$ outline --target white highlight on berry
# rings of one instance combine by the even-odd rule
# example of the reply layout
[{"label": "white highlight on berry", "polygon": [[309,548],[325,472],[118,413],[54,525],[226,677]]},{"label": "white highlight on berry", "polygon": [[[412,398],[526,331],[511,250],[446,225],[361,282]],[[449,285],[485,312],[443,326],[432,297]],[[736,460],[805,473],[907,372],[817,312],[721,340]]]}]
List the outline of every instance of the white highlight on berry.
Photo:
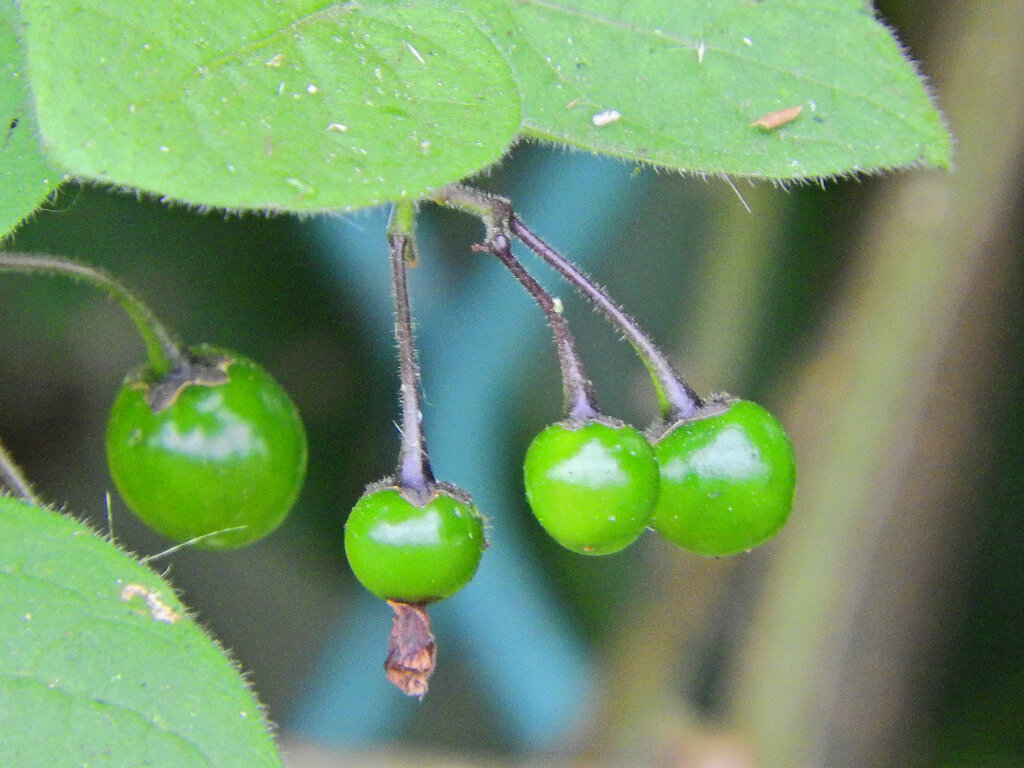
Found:
[{"label": "white highlight on berry", "polygon": [[630,480],[619,462],[608,451],[599,440],[592,440],[587,443],[573,456],[557,464],[546,473],[550,480],[561,481],[585,486],[594,489],[622,486]]},{"label": "white highlight on berry", "polygon": [[718,478],[742,481],[762,477],[768,474],[769,469],[757,446],[751,441],[742,428],[733,425],[725,428],[706,445],[693,451],[688,459],[678,457],[661,465],[662,476],[672,481],[681,481],[691,474],[706,478]]}]

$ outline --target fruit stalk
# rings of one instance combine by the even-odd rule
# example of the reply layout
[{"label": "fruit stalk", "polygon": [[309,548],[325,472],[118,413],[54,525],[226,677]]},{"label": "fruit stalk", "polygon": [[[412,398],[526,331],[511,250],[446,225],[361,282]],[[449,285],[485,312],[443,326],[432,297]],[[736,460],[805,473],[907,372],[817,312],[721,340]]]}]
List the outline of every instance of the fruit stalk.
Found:
[{"label": "fruit stalk", "polygon": [[11,271],[52,275],[59,274],[82,280],[105,291],[122,306],[136,326],[145,344],[150,368],[155,378],[160,378],[172,371],[184,366],[186,354],[165,328],[155,317],[146,305],[109,274],[101,270],[67,259],[52,256],[18,252],[0,252],[0,271]]},{"label": "fruit stalk", "polygon": [[636,321],[627,314],[587,275],[529,229],[516,215],[510,202],[505,198],[461,184],[453,184],[442,189],[433,197],[436,202],[456,207],[480,218],[486,227],[486,242],[492,242],[498,235],[515,236],[557,271],[598,309],[629,341],[647,368],[655,388],[664,422],[669,423],[694,416],[703,404],[692,388],[688,386],[663,353]]},{"label": "fruit stalk", "polygon": [[553,333],[562,377],[565,410],[569,420],[584,421],[600,416],[590,382],[586,375],[567,322],[553,299],[529,273],[512,253],[508,236],[496,232],[482,247],[496,256],[526,289],[543,310]]},{"label": "fruit stalk", "polygon": [[[397,472],[397,486],[416,494],[424,500],[436,484],[428,456],[422,422],[422,414],[419,387],[419,372],[414,343],[407,282],[406,265],[413,250],[412,233],[404,228],[389,226],[388,235],[395,305],[395,336],[399,351],[400,401],[402,414],[401,439]],[[397,220],[393,216],[392,225]]]},{"label": "fruit stalk", "polygon": [[693,416],[702,405],[701,400],[677,372],[664,354],[636,321],[627,314],[587,275],[529,229],[513,212],[507,223],[510,232],[556,270],[596,307],[629,341],[649,371],[657,393],[663,419],[669,423]]}]

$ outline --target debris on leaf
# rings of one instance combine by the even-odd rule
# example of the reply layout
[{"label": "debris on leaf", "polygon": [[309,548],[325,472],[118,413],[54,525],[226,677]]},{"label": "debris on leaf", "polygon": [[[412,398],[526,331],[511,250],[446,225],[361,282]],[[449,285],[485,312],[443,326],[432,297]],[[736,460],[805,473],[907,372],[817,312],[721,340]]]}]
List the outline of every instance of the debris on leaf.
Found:
[{"label": "debris on leaf", "polygon": [[612,109],[608,109],[597,113],[592,116],[592,122],[595,127],[602,127],[608,125],[621,119],[622,115],[618,110]]},{"label": "debris on leaf", "polygon": [[750,123],[748,127],[758,127],[768,130],[772,130],[794,121],[802,111],[802,105],[795,106],[776,111],[771,112]]},{"label": "debris on leaf", "polygon": [[172,624],[181,619],[181,615],[164,603],[159,594],[139,584],[129,583],[122,588],[120,595],[121,600],[127,602],[136,597],[142,597],[145,601],[149,610],[149,614],[154,620]]}]

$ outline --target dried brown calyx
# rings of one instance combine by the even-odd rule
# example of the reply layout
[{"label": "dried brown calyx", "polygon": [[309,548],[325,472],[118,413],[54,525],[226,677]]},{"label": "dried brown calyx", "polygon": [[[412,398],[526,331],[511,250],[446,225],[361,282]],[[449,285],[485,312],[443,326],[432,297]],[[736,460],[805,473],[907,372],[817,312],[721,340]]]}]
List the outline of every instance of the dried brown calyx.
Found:
[{"label": "dried brown calyx", "polygon": [[407,695],[422,699],[428,690],[428,681],[435,668],[437,649],[425,603],[413,604],[389,600],[389,604],[394,612],[385,667],[387,679]]}]

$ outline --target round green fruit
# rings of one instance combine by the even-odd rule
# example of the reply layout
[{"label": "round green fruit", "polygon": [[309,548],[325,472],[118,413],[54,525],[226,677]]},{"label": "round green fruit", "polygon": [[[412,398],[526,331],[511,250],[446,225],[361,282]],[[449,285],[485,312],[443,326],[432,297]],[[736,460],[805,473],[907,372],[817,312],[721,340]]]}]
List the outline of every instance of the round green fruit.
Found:
[{"label": "round green fruit", "polygon": [[353,572],[366,589],[382,599],[410,603],[424,603],[444,599],[456,593],[472,579],[487,543],[482,515],[467,495],[450,485],[438,483],[424,502],[419,505],[394,485],[371,487],[357,502],[346,521],[344,540],[346,554]]},{"label": "round green fruit", "polygon": [[650,526],[671,542],[687,550],[706,556],[725,556],[748,550],[766,541],[782,528],[792,509],[795,481],[795,460],[791,444],[778,421],[765,409],[751,401],[711,402],[697,418],[676,423],[654,444],[661,474],[660,492]]},{"label": "round green fruit", "polygon": [[562,546],[579,554],[598,555],[620,551],[637,539],[647,525],[657,497],[659,473],[652,447],[638,430],[608,418],[575,423],[567,421],[551,425],[538,434],[527,450],[524,466],[524,482],[529,505],[542,526]]},{"label": "round green fruit", "polygon": [[144,372],[126,379],[111,409],[106,438],[108,464],[114,483],[129,508],[149,527],[179,543],[202,537],[195,546],[211,549],[232,549],[252,543],[276,528],[286,516],[302,487],[307,461],[307,445],[304,429],[295,405],[276,381],[251,360],[227,351],[201,346],[190,351],[189,366],[155,382]]}]

